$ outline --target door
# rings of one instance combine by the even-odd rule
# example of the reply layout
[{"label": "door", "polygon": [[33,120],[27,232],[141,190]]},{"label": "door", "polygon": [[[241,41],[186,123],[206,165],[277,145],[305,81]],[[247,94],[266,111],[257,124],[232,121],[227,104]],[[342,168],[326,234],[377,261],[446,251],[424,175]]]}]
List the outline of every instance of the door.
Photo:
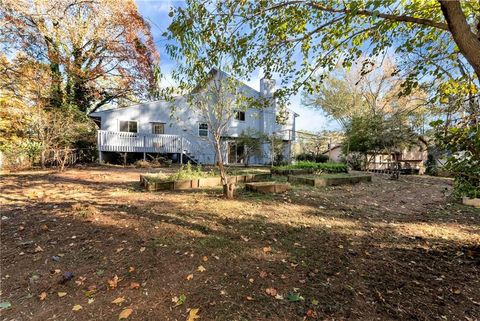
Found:
[{"label": "door", "polygon": [[245,154],[244,156],[245,151],[244,149],[244,145],[237,144],[237,143],[233,141],[229,141],[231,142],[228,142],[228,154],[227,163],[230,164],[235,164],[244,163]]}]

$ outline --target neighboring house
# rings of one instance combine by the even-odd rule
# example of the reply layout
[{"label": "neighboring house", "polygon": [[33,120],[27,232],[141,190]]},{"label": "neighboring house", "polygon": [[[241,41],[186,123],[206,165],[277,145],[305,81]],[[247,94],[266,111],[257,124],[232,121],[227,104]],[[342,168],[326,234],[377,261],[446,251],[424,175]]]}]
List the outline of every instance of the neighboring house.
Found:
[{"label": "neighboring house", "polygon": [[[392,163],[400,163],[401,169],[405,172],[424,174],[425,172],[425,162],[428,156],[428,144],[423,137],[419,137],[417,143],[407,148],[394,151],[389,154],[385,152],[374,155],[368,155],[370,160],[368,170],[376,171],[389,170]],[[331,160],[337,162],[341,161],[344,157],[342,150],[341,145],[336,145],[330,150]],[[330,151],[326,150],[323,154],[328,156]]]},{"label": "neighboring house", "polygon": [[[209,138],[209,128],[200,115],[189,107],[185,97],[181,96],[176,98],[171,102],[159,100],[126,107],[94,112],[89,115],[99,124],[98,141],[99,158],[101,162],[122,153],[129,153],[138,158],[145,158],[149,155],[163,155],[182,162],[190,161],[203,164],[212,164],[216,162],[214,149]],[[237,144],[235,140],[243,131],[248,129],[269,135],[274,134],[282,139],[284,143],[284,154],[288,157],[291,141],[295,140],[295,118],[299,115],[287,109],[284,124],[278,124],[276,120],[280,110],[273,96],[276,81],[268,79],[260,79],[260,92],[239,81],[237,90],[248,97],[269,98],[270,104],[263,109],[250,108],[244,111],[238,111],[230,122],[228,129],[224,137],[223,153],[226,163],[231,164],[242,163],[244,159],[243,154],[244,147]],[[266,143],[262,148],[262,153],[250,158],[250,164],[267,164],[271,161],[270,144]],[[231,76],[222,71],[212,69],[211,74],[219,78]]]},{"label": "neighboring house", "polygon": [[324,155],[328,156],[330,161],[336,162],[340,162],[343,161],[343,157],[341,145],[335,145],[329,150],[327,150],[322,153]]}]

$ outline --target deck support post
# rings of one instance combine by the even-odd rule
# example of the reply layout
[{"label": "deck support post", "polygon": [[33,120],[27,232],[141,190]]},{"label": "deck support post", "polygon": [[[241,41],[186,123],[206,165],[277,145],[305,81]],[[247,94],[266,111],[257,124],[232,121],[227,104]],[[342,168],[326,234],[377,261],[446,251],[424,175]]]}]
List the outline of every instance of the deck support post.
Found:
[{"label": "deck support post", "polygon": [[146,152],[144,152],[143,155],[143,160],[146,161]]},{"label": "deck support post", "polygon": [[99,163],[102,164],[103,164],[103,154],[101,150],[99,150]]},{"label": "deck support post", "polygon": [[181,137],[180,144],[180,164],[183,164],[183,137]]}]

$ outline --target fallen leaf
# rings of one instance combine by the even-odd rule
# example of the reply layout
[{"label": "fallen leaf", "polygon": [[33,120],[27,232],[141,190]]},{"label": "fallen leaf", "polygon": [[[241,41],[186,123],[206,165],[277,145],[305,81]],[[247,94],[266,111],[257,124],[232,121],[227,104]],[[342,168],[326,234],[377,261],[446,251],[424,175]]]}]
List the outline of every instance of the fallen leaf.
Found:
[{"label": "fallen leaf", "polygon": [[130,289],[138,289],[140,288],[140,284],[136,282],[131,282],[130,285]]},{"label": "fallen leaf", "polygon": [[206,270],[203,266],[199,265],[201,266],[198,266],[197,271],[201,272],[205,272]]},{"label": "fallen leaf", "polygon": [[249,296],[248,297],[247,295],[246,300],[251,301],[255,300],[254,299],[253,297]]},{"label": "fallen leaf", "polygon": [[45,251],[41,248],[43,247],[37,246],[34,250],[35,253],[41,252]]},{"label": "fallen leaf", "polygon": [[199,314],[198,316],[199,309],[197,308],[193,308],[195,309],[190,309],[187,319],[187,321],[195,321],[195,320],[200,318]]},{"label": "fallen leaf", "polygon": [[125,319],[129,317],[133,311],[133,309],[130,308],[126,309],[122,310],[122,311],[119,315],[118,319],[120,320]]},{"label": "fallen leaf", "polygon": [[135,268],[133,267],[129,267],[129,273],[133,273],[135,270]]},{"label": "fallen leaf", "polygon": [[202,260],[205,262],[209,261],[208,260],[208,257],[207,256],[203,256]]},{"label": "fallen leaf", "polygon": [[262,278],[266,278],[268,275],[268,273],[264,271],[261,271],[260,274],[261,279]]},{"label": "fallen leaf", "polygon": [[178,306],[182,305],[186,300],[186,295],[184,294],[182,294],[178,297],[176,297],[172,298],[172,302],[176,303],[175,304],[175,307]]},{"label": "fallen leaf", "polygon": [[271,253],[272,252],[272,248],[269,246],[265,247],[263,249],[264,254],[265,253]]},{"label": "fallen leaf", "polygon": [[109,286],[110,286],[111,289],[115,289],[118,285],[119,279],[117,275],[115,275],[113,279],[107,281]]},{"label": "fallen leaf", "polygon": [[118,253],[124,250],[124,248],[120,248],[116,249],[116,252]]},{"label": "fallen leaf", "polygon": [[144,252],[146,248],[145,247],[141,247],[140,250],[140,252]]},{"label": "fallen leaf", "polygon": [[293,293],[289,292],[287,296],[287,300],[290,302],[295,302],[302,301],[305,299],[298,293]]},{"label": "fallen leaf", "polygon": [[88,300],[88,304],[92,304],[95,300],[94,298],[89,298]]},{"label": "fallen leaf", "polygon": [[78,305],[74,305],[72,309],[72,311],[78,311],[82,309],[82,306],[77,304]]},{"label": "fallen leaf", "polygon": [[67,295],[67,293],[65,292],[59,292],[57,293],[58,297],[63,297]]},{"label": "fallen leaf", "polygon": [[47,294],[46,292],[42,292],[39,296],[40,301],[42,301],[46,299],[47,295]]},{"label": "fallen leaf", "polygon": [[192,280],[193,278],[193,274],[188,274],[190,275],[187,275],[186,279],[188,280]]},{"label": "fallen leaf", "polygon": [[277,290],[274,288],[266,288],[265,292],[270,295],[274,297],[277,295]]},{"label": "fallen leaf", "polygon": [[115,304],[120,304],[124,302],[125,300],[125,298],[123,297],[119,297],[117,298],[110,303]]}]

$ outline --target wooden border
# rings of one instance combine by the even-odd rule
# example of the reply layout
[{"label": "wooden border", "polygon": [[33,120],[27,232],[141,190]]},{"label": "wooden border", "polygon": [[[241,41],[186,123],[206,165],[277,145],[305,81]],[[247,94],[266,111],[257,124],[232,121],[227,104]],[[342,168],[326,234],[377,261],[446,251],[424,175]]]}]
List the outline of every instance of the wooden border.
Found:
[{"label": "wooden border", "polygon": [[372,182],[372,176],[366,175],[353,176],[347,177],[325,178],[314,178],[301,176],[289,175],[288,178],[288,182],[295,184],[303,184],[312,186],[316,187],[327,186],[334,186],[339,185],[354,184],[362,182]]},{"label": "wooden border", "polygon": [[[185,180],[172,181],[158,182],[150,182],[144,175],[140,175],[140,185],[148,191],[171,190],[185,190],[209,187],[220,186],[221,182],[220,177],[203,178],[199,179]],[[253,182],[265,179],[270,179],[272,174],[255,174],[251,175],[228,176],[228,183],[244,183]]]}]

